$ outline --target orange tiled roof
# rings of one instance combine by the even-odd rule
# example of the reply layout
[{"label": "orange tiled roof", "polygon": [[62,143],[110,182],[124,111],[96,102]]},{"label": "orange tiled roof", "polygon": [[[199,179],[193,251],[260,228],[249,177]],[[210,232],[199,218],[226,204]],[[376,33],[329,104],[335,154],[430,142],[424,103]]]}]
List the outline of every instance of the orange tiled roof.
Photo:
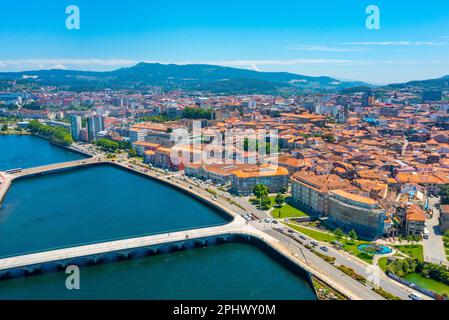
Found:
[{"label": "orange tiled roof", "polygon": [[339,196],[350,200],[355,202],[369,205],[373,205],[378,204],[378,202],[369,198],[349,193],[345,191],[341,190],[336,190],[331,192]]},{"label": "orange tiled roof", "polygon": [[264,165],[256,168],[250,169],[249,169],[238,170],[234,172],[232,173],[239,178],[255,178],[259,177],[282,176],[288,176],[289,174],[288,170],[282,167],[276,166]]},{"label": "orange tiled roof", "polygon": [[410,208],[407,209],[407,220],[411,221],[424,222],[426,221],[426,216],[424,210],[416,204],[412,204]]}]

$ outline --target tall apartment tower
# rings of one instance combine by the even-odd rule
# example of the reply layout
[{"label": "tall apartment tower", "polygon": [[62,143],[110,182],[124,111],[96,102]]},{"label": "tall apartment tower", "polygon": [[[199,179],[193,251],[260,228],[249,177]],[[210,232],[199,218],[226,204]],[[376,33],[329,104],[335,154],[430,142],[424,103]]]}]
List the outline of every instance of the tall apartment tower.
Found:
[{"label": "tall apartment tower", "polygon": [[82,129],[82,119],[80,116],[72,115],[70,117],[71,133],[73,140],[77,141],[80,140],[80,133]]},{"label": "tall apartment tower", "polygon": [[104,118],[103,116],[95,115],[97,116],[92,116],[88,118],[88,132],[89,142],[96,141],[98,137],[98,133],[102,131],[104,131],[105,127],[104,122]]}]

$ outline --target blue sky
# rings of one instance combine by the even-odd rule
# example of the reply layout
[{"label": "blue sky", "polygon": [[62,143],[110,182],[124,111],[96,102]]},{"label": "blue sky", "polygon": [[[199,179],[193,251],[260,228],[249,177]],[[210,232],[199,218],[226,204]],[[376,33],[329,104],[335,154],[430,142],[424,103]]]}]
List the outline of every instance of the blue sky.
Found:
[{"label": "blue sky", "polygon": [[[170,63],[208,63],[266,71],[285,71],[309,75],[328,75],[343,79],[361,80],[374,83],[389,83],[438,77],[449,74],[449,0],[410,1],[400,0],[343,0],[306,0],[228,0],[224,1],[186,0],[157,1],[145,0],[108,1],[104,0],[20,0],[10,1],[2,0],[0,15],[0,71],[10,71],[49,68],[65,68],[87,70],[109,70],[143,61]],[[381,9],[381,30],[368,30],[365,26],[365,7],[374,4]],[[68,31],[65,26],[66,15],[65,8],[70,5],[78,5],[81,12],[81,29]]]}]

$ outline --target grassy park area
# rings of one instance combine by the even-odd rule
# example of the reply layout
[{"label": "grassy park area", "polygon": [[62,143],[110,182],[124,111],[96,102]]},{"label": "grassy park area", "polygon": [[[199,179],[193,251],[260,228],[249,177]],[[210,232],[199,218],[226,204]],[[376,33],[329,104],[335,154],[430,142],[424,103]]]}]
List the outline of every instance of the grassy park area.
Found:
[{"label": "grassy park area", "polygon": [[311,238],[318,241],[323,242],[331,243],[336,240],[335,236],[333,234],[317,231],[307,228],[305,228],[295,224],[285,224],[289,227]]},{"label": "grassy park area", "polygon": [[410,281],[425,289],[430,290],[438,294],[442,295],[447,294],[445,295],[449,295],[449,286],[445,284],[432,279],[425,278],[425,277],[418,273],[413,273],[406,276],[405,279]]},{"label": "grassy park area", "polygon": [[304,217],[308,217],[308,215],[302,211],[289,204],[289,199],[286,199],[285,203],[283,206],[279,207],[275,204],[275,197],[270,197],[270,198],[272,202],[272,206],[275,207],[271,213],[272,217],[276,219],[295,218]]},{"label": "grassy park area", "polygon": [[423,261],[424,257],[423,256],[423,246],[421,245],[402,245],[398,246],[394,246],[394,248],[407,255],[411,258],[416,259],[420,261]]},{"label": "grassy park area", "polygon": [[380,267],[382,271],[386,272],[388,263],[388,259],[387,257],[384,257],[380,258],[378,262],[379,266]]},{"label": "grassy park area", "polygon": [[[331,233],[323,232],[302,227],[296,224],[285,224],[289,227],[313,239],[321,242],[325,242],[331,244],[337,240],[335,235]],[[370,264],[372,264],[373,256],[369,254],[362,252],[358,250],[358,246],[363,244],[367,244],[368,242],[359,241],[357,240],[343,239],[340,241],[343,245],[343,249],[349,253]]]}]

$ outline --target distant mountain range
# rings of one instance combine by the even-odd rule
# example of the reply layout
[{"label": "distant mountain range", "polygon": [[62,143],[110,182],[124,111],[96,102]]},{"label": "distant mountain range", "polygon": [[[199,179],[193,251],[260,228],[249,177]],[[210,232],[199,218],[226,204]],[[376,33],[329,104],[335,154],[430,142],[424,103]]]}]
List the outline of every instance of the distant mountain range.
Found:
[{"label": "distant mountain range", "polygon": [[334,92],[353,87],[369,85],[362,82],[341,81],[330,77],[313,77],[284,72],[264,72],[235,68],[210,65],[177,65],[171,64],[167,65],[156,63],[140,63],[132,67],[119,69],[113,71],[101,72],[66,70],[47,70],[16,72],[0,72],[0,80],[15,80],[21,83],[33,85],[34,84],[61,86],[74,90],[79,90],[109,88],[113,89],[120,88],[138,89],[157,86],[166,89],[182,89],[196,91],[208,91],[213,93],[234,94],[250,94],[254,93],[271,94],[277,94],[293,92]]},{"label": "distant mountain range", "polygon": [[430,90],[449,90],[449,75],[439,78],[435,79],[415,81],[411,81],[406,83],[398,84],[392,84],[386,87],[388,88],[399,89],[407,89]]},{"label": "distant mountain range", "polygon": [[[140,63],[135,66],[104,72],[65,70],[60,69],[16,72],[0,72],[0,90],[6,80],[16,80],[19,84],[34,85],[49,85],[74,90],[92,90],[108,88],[115,89],[142,89],[150,87],[160,87],[165,90],[180,89],[195,91],[209,92],[217,94],[268,94],[317,93],[340,92],[347,93],[355,91],[369,91],[376,86],[356,81],[344,81],[325,76],[315,77],[283,72],[262,72],[244,69],[211,65],[194,64],[184,65],[149,63]],[[379,90],[386,89],[449,90],[449,76],[436,79],[410,82],[377,87]]]}]

